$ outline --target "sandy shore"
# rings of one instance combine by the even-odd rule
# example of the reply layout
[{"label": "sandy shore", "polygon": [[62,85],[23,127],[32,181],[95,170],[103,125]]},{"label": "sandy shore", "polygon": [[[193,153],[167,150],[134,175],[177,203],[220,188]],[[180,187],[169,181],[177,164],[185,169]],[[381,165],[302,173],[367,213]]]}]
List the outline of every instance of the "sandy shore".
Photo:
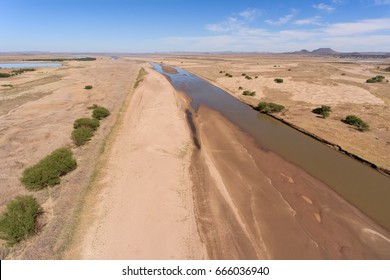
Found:
[{"label": "sandy shore", "polygon": [[[389,83],[367,84],[366,80],[377,75],[382,75],[388,78],[390,73],[382,70],[390,64],[389,60],[379,63],[342,63],[340,59],[329,57],[248,54],[238,55],[167,55],[163,57],[142,58],[146,60],[161,61],[169,65],[176,66],[202,77],[244,102],[255,106],[261,101],[272,102],[284,105],[287,110],[280,115],[286,121],[338,146],[345,150],[362,158],[382,168],[390,170],[390,109],[390,99],[388,93]],[[370,131],[363,133],[340,121],[350,114],[356,115],[362,119],[370,125]],[[311,110],[322,105],[331,105],[332,111],[329,118],[323,119],[312,113]],[[255,91],[256,95],[252,97],[242,95],[244,90]],[[284,79],[284,83],[278,84],[274,82],[275,77]],[[224,73],[230,73],[233,77],[227,77]],[[252,79],[247,79],[242,74],[248,75]]]},{"label": "sandy shore", "polygon": [[104,186],[97,203],[86,214],[87,218],[92,212],[94,223],[79,236],[85,235],[74,251],[78,251],[70,258],[93,259],[201,259],[206,257],[204,248],[199,238],[195,221],[189,167],[192,149],[192,140],[185,119],[184,111],[180,110],[178,97],[168,81],[152,69],[148,69],[145,79],[137,89],[125,113],[123,122],[110,149],[109,159],[103,168],[101,182]]},{"label": "sandy shore", "polygon": [[195,206],[200,234],[205,241],[208,254],[213,259],[390,259],[390,234],[339,196],[327,186],[294,165],[287,162],[272,152],[263,150],[257,146],[253,139],[241,131],[218,113],[202,106],[197,117],[199,135],[202,149],[194,157],[192,168],[195,185]]}]

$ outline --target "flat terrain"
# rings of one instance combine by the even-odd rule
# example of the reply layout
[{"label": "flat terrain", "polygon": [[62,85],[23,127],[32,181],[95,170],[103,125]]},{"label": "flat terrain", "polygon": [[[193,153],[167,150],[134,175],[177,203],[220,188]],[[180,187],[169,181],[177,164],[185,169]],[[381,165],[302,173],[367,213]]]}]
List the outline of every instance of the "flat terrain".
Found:
[{"label": "flat terrain", "polygon": [[[340,146],[344,149],[390,171],[390,83],[381,83],[367,84],[366,80],[377,75],[382,75],[390,80],[390,73],[382,70],[390,65],[390,61],[384,61],[376,63],[349,62],[344,59],[280,55],[167,55],[163,57],[143,58],[152,61],[162,61],[167,64],[180,67],[206,79],[245,102],[252,105],[256,105],[261,101],[272,102],[284,105],[287,110],[278,115],[285,120],[330,142]],[[370,125],[370,131],[363,133],[340,121],[350,114],[355,114]],[[332,111],[329,118],[323,119],[310,111],[322,105],[331,105]],[[244,90],[255,91],[256,95],[252,97],[242,95]],[[274,78],[281,78],[285,81],[280,84],[274,82]],[[226,73],[230,73],[233,77],[226,77]],[[252,79],[247,79],[244,74]]]},{"label": "flat terrain", "polygon": [[[185,95],[174,90],[168,80],[143,61],[157,61],[180,67],[201,76],[247,103],[255,105],[261,100],[283,104],[287,108],[280,117],[381,167],[390,169],[390,100],[388,83],[366,84],[365,80],[376,75],[388,75],[377,68],[382,64],[338,63],[333,59],[316,57],[248,56],[180,56],[168,55],[164,57],[122,58],[99,57],[96,61],[66,61],[62,67],[42,68],[10,78],[0,78],[0,89],[0,193],[0,212],[15,195],[30,193],[19,182],[23,170],[59,147],[71,147],[79,168],[62,178],[61,185],[32,193],[44,208],[38,222],[37,234],[12,248],[0,247],[0,258],[19,259],[316,259],[390,259],[390,233],[340,197],[326,185],[272,152],[263,150],[252,139],[218,113],[203,106],[192,114],[196,132],[187,122],[189,101]],[[85,146],[76,149],[70,138],[74,120],[92,114],[86,107],[97,104],[107,107],[112,113],[102,124],[93,139]],[[371,130],[363,133],[340,121],[348,114],[356,114],[370,125]],[[322,119],[310,111],[321,104],[333,106],[330,118]],[[254,97],[242,96],[244,90],[257,91]],[[3,61],[19,61],[25,57],[3,57]],[[274,78],[284,78],[284,84],[275,84]],[[84,85],[93,85],[92,90],[85,90]],[[172,67],[165,67],[165,71],[176,72]],[[193,143],[194,135],[200,143]],[[224,76],[227,71],[234,77]],[[244,73],[253,79],[246,79]]]},{"label": "flat terrain", "polygon": [[[9,250],[12,258],[34,259],[49,258],[57,258],[66,242],[67,230],[70,226],[75,210],[78,206],[96,166],[97,159],[105,139],[115,122],[117,114],[126,96],[131,92],[135,79],[140,68],[139,64],[125,61],[112,60],[108,57],[102,57],[94,61],[83,62],[73,61],[65,62],[63,67],[52,67],[38,68],[33,72],[27,72],[13,77],[0,79],[0,84],[11,84],[11,87],[0,86],[0,173],[0,211],[4,209],[5,204],[17,195],[30,193],[21,184],[19,180],[24,169],[34,164],[54,150],[61,147],[71,147],[78,163],[78,168],[63,179],[61,184],[52,188],[32,193],[43,207],[43,213],[39,222],[42,228],[38,235],[10,250],[6,248],[1,248],[3,257]],[[92,140],[89,144],[80,148],[73,147],[71,136],[74,119],[91,116],[91,111],[86,108],[95,103],[106,107],[112,111],[112,116],[101,122],[101,126]],[[30,57],[23,56],[11,57],[1,56],[0,61],[6,62],[19,61]],[[92,85],[94,89],[88,90],[84,89],[84,85]]]}]

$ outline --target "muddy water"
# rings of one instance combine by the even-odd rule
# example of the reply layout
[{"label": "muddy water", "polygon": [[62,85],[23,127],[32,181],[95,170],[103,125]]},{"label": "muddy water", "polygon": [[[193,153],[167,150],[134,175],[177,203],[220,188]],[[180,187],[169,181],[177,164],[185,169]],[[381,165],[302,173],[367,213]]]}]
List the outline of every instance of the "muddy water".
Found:
[{"label": "muddy water", "polygon": [[178,73],[172,74],[164,72],[159,64],[153,64],[154,68],[168,77],[175,88],[185,93],[192,99],[191,106],[196,112],[201,103],[219,112],[254,138],[262,149],[269,150],[278,154],[288,161],[300,167],[329,186],[347,200],[386,228],[390,230],[390,178],[378,172],[372,168],[348,156],[334,150],[322,143],[266,115],[259,113],[222,90],[206,81],[182,69],[176,68]]}]

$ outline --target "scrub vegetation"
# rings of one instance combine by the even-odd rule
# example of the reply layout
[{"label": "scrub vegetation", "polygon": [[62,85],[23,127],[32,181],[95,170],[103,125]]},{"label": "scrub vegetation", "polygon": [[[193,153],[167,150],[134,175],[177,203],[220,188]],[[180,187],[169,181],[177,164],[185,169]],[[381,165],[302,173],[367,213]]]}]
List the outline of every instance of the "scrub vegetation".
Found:
[{"label": "scrub vegetation", "polygon": [[268,114],[273,113],[280,112],[286,108],[282,105],[270,102],[271,103],[264,102],[260,102],[256,108],[256,110],[260,111],[262,113],[266,113]]},{"label": "scrub vegetation", "polygon": [[385,81],[385,77],[380,75],[373,77],[367,80],[366,83],[380,83]]},{"label": "scrub vegetation", "polygon": [[23,175],[22,173],[21,181],[25,187],[29,190],[39,190],[49,186],[53,186],[60,183],[61,180],[60,177],[77,168],[77,162],[73,157],[72,153],[69,149],[65,148],[59,148],[50,154],[34,165],[24,170]]},{"label": "scrub vegetation", "polygon": [[349,115],[342,121],[350,125],[354,126],[360,131],[368,131],[369,129],[369,125],[362,120],[358,117],[354,115]]},{"label": "scrub vegetation", "polygon": [[89,141],[90,141],[94,134],[94,130],[88,127],[81,127],[74,129],[72,132],[72,139],[75,145],[77,146],[81,146],[85,144]]},{"label": "scrub vegetation", "polygon": [[330,112],[332,111],[330,106],[325,105],[321,105],[321,107],[318,107],[312,110],[313,113],[321,115],[324,119],[325,118],[329,117]]},{"label": "scrub vegetation", "polygon": [[242,93],[244,96],[255,96],[256,92],[255,91],[251,91],[247,90]]},{"label": "scrub vegetation", "polygon": [[283,83],[284,81],[284,80],[280,78],[276,78],[273,80],[277,83]]},{"label": "scrub vegetation", "polygon": [[29,195],[24,195],[22,196],[18,196],[9,202],[6,206],[5,211],[1,214],[0,219],[0,238],[6,240],[9,246],[19,242],[36,232],[36,222],[37,218],[41,211],[41,208],[36,200],[33,196]]},{"label": "scrub vegetation", "polygon": [[104,107],[100,106],[96,106],[93,110],[92,114],[93,116],[93,118],[100,120],[105,118],[109,116],[110,115],[110,111]]}]

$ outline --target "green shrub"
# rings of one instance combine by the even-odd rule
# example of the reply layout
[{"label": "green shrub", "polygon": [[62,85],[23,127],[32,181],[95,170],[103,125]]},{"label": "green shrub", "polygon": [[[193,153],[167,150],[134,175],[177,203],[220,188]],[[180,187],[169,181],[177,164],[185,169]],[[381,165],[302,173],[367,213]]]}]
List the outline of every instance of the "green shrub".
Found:
[{"label": "green shrub", "polygon": [[280,78],[276,78],[273,80],[277,83],[283,83],[284,81],[284,80]]},{"label": "green shrub", "polygon": [[18,196],[8,203],[5,210],[0,217],[0,238],[7,241],[8,245],[12,245],[21,241],[22,240],[35,233],[36,225],[36,219],[39,214],[41,210],[39,205],[33,196],[29,195],[23,196]]},{"label": "green shrub", "polygon": [[59,148],[47,156],[36,164],[24,170],[22,176],[21,181],[25,186],[28,190],[39,190],[44,188],[48,186],[53,186],[60,183],[60,177],[77,168],[77,164],[75,159],[74,159],[70,150],[66,148]]},{"label": "green shrub", "polygon": [[75,119],[74,126],[73,124],[74,129],[81,128],[89,128],[93,130],[96,130],[99,126],[100,124],[98,119],[92,118],[81,118],[76,120]]},{"label": "green shrub", "polygon": [[72,139],[75,145],[80,146],[81,146],[87,143],[92,137],[94,133],[93,129],[92,129],[88,127],[80,127],[75,129],[74,129],[72,133]]},{"label": "green shrub", "polygon": [[33,68],[23,68],[21,69],[14,70],[10,71],[15,75],[18,75],[24,73],[24,72],[28,72],[35,71],[35,69]]},{"label": "green shrub", "polygon": [[263,113],[270,113],[281,112],[284,108],[284,106],[279,104],[263,102],[260,102],[256,108],[256,110],[257,110]]},{"label": "green shrub", "polygon": [[242,94],[245,96],[255,96],[256,91],[255,93],[255,91],[252,92],[248,90],[244,91]]},{"label": "green shrub", "polygon": [[94,87],[90,85],[86,85],[84,88],[84,89],[89,90],[93,88]]},{"label": "green shrub", "polygon": [[230,77],[230,78],[233,77],[230,73],[225,73],[225,76]]},{"label": "green shrub", "polygon": [[100,120],[101,119],[108,117],[110,114],[109,110],[105,108],[100,106],[96,106],[93,110],[92,115],[93,113],[93,118]]},{"label": "green shrub", "polygon": [[248,76],[244,73],[242,73],[242,76]]},{"label": "green shrub", "polygon": [[5,73],[0,73],[0,78],[4,78],[12,76],[10,75],[12,74]]},{"label": "green shrub", "polygon": [[346,123],[355,126],[358,130],[362,131],[366,131],[369,130],[369,125],[359,118],[357,116],[353,115],[348,115],[344,121]]},{"label": "green shrub", "polygon": [[329,117],[329,113],[331,112],[331,107],[329,106],[323,105],[320,107],[318,107],[312,110],[313,113],[317,114],[322,115],[323,118],[325,118]]},{"label": "green shrub", "polygon": [[249,80],[253,79],[249,76],[247,75],[246,75],[245,78]]},{"label": "green shrub", "polygon": [[384,81],[385,79],[385,77],[383,76],[376,76],[374,77],[373,77],[367,80],[366,83],[379,83]]}]

